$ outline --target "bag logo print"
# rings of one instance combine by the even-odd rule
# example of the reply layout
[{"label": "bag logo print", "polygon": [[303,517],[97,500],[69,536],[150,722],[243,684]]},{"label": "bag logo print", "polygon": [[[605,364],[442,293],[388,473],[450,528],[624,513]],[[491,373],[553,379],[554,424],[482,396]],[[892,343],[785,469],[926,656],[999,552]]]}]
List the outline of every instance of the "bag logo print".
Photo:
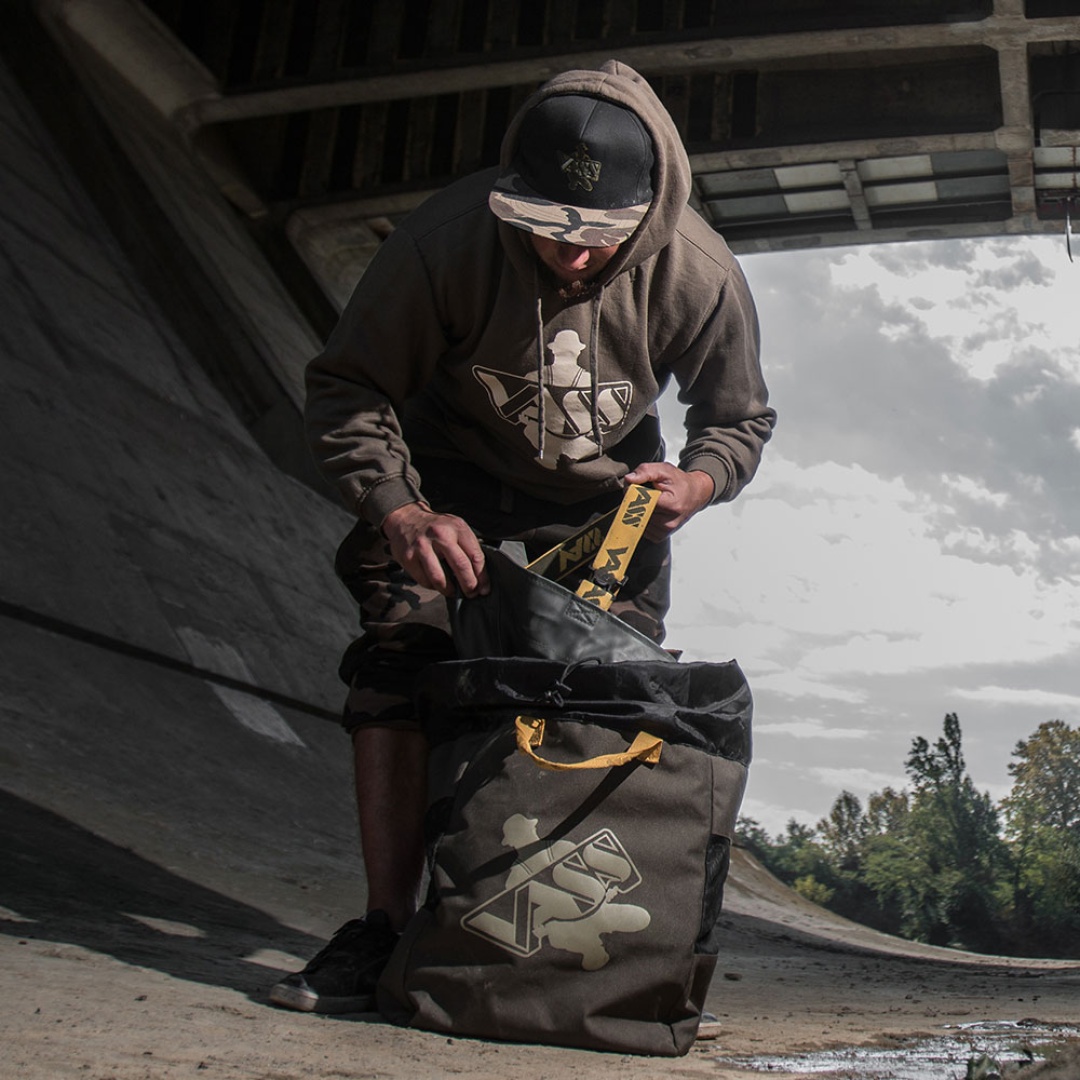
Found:
[{"label": "bag logo print", "polygon": [[648,927],[652,918],[645,908],[615,900],[639,886],[643,878],[614,831],[605,827],[579,843],[561,839],[543,845],[537,833],[538,819],[515,813],[504,822],[503,843],[522,853],[509,872],[503,890],[462,917],[461,926],[515,956],[530,957],[547,945],[581,955],[582,970],[599,970],[611,960],[601,935],[640,932]]}]

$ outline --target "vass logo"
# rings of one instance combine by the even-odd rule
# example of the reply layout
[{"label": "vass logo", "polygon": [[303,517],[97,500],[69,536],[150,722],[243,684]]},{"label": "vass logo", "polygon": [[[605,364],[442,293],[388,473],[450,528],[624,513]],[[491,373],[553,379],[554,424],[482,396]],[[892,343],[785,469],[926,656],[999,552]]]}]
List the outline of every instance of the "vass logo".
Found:
[{"label": "vass logo", "polygon": [[607,534],[592,564],[591,573],[578,584],[576,596],[604,610],[609,610],[619,589],[625,583],[630,561],[640,538],[654,510],[660,494],[656,489],[633,484],[628,487],[618,512],[618,517]]},{"label": "vass logo", "polygon": [[598,524],[582,535],[578,536],[558,550],[558,565],[556,571],[552,576],[557,580],[576,568],[599,549],[606,534],[606,529]]},{"label": "vass logo", "polygon": [[653,501],[654,497],[650,490],[643,487],[638,487],[635,497],[631,503],[625,507],[621,522],[624,526],[637,529],[642,527],[649,507]]},{"label": "vass logo", "polygon": [[[620,546],[613,546],[626,536],[626,531],[613,531],[606,539],[593,564],[593,577],[596,583],[609,589],[614,585],[622,585],[625,581],[630,559],[636,547],[636,538],[631,544],[628,539]],[[636,496],[621,508],[622,512],[618,524],[621,530],[640,531],[648,521],[649,512],[657,497],[655,491],[642,487],[635,487]],[[585,599],[591,599],[587,594],[580,593]]]},{"label": "vass logo", "polygon": [[517,813],[506,820],[503,831],[503,844],[518,849],[519,857],[507,875],[506,888],[462,917],[461,926],[515,956],[530,957],[546,945],[579,954],[582,968],[588,972],[605,966],[610,958],[601,936],[607,934],[640,932],[650,925],[650,914],[644,907],[616,902],[616,898],[635,889],[643,879],[624,847],[612,831],[606,827],[578,844],[564,839],[544,844],[537,835],[538,820]]}]

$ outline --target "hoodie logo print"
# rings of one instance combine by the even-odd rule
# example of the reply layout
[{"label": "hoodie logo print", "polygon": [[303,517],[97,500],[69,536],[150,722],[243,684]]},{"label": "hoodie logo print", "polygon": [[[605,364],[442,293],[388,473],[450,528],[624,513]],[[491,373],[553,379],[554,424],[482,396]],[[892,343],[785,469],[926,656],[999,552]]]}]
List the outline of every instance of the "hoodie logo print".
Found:
[{"label": "hoodie logo print", "polygon": [[536,376],[518,376],[482,366],[473,367],[474,375],[484,388],[496,413],[503,421],[520,428],[535,450],[541,449],[540,416],[544,417],[543,457],[539,462],[546,468],[555,470],[561,458],[579,462],[602,452],[594,437],[593,414],[595,410],[601,435],[617,430],[625,420],[633,397],[633,385],[627,380],[599,383],[593,389],[587,366],[578,359],[586,349],[575,330],[560,330],[546,347],[550,357],[545,364],[543,386],[539,388]]},{"label": "hoodie logo print", "polygon": [[594,186],[599,180],[602,165],[599,161],[589,158],[587,144],[579,143],[571,156],[560,151],[561,162],[560,166],[567,179],[568,186],[571,191],[577,190],[592,191]]}]

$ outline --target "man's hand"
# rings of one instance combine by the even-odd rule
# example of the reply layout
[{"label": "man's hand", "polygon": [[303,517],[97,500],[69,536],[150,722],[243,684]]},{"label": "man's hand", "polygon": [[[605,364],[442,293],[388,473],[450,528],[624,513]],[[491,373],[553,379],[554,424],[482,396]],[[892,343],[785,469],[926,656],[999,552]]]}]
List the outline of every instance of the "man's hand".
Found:
[{"label": "man's hand", "polygon": [[389,543],[392,556],[417,583],[449,597],[454,596],[457,586],[466,597],[488,594],[490,587],[484,566],[484,555],[476,535],[464,520],[454,515],[435,513],[424,503],[410,503],[397,508],[388,514],[382,524],[382,531]]},{"label": "man's hand", "polygon": [[627,483],[652,486],[660,491],[660,497],[644,534],[647,540],[658,542],[668,538],[698,512],[710,503],[716,491],[712,478],[702,471],[684,471],[666,461],[641,464],[624,478]]}]

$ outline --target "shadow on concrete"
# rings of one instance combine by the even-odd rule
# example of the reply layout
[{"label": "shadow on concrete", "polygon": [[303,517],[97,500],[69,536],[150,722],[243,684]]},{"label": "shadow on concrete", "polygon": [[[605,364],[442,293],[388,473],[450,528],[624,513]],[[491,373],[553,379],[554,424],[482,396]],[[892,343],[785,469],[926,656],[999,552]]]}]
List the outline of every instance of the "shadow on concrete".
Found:
[{"label": "shadow on concrete", "polygon": [[122,963],[148,968],[178,978],[236,990],[264,1003],[276,970],[248,958],[259,949],[275,948],[299,956],[311,955],[322,943],[319,939],[288,926],[256,908],[184,878],[57,815],[8,792],[0,790],[0,818],[5,823],[0,840],[0,902],[8,911],[0,913],[0,933],[22,940],[46,941],[78,946],[111,956]]}]

